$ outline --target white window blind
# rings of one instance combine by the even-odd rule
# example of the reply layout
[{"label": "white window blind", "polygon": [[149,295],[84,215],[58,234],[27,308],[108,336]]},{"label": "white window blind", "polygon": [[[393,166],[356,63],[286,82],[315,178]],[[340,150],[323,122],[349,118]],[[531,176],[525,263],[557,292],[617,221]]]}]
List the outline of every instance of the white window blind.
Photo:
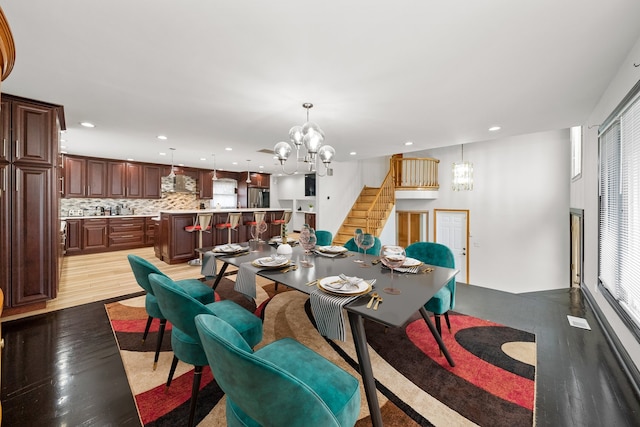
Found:
[{"label": "white window blind", "polygon": [[599,262],[600,280],[636,324],[640,327],[640,102],[636,100],[620,114],[619,120],[613,123],[600,137],[600,218],[599,237],[600,253]]}]

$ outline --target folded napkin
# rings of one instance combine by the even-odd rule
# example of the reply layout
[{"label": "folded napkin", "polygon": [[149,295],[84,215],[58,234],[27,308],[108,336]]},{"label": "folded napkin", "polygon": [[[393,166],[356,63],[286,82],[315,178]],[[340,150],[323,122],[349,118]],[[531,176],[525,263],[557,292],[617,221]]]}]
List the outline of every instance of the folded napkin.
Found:
[{"label": "folded napkin", "polygon": [[[360,297],[362,295],[347,295],[343,296],[326,293],[320,289],[315,289],[310,295],[310,301],[313,315],[316,322],[317,328],[320,334],[330,339],[337,339],[345,341],[346,337],[346,332],[343,308],[346,304]],[[373,285],[376,280],[370,280],[369,283]],[[363,280],[356,278],[349,278],[349,280],[354,279]]]},{"label": "folded napkin", "polygon": [[213,251],[216,252],[225,252],[229,253],[242,251],[242,250],[246,248],[238,244],[225,244],[223,245],[219,245],[215,247]]},{"label": "folded napkin", "polygon": [[316,250],[312,251],[317,255],[318,255],[331,258],[343,255],[343,253],[334,253],[324,252],[316,249]]},{"label": "folded napkin", "polygon": [[286,257],[276,256],[272,256],[270,261],[265,262],[263,266],[256,267],[250,262],[240,263],[239,269],[234,287],[235,290],[251,298],[256,298],[256,273],[263,268],[267,267],[280,265]]}]

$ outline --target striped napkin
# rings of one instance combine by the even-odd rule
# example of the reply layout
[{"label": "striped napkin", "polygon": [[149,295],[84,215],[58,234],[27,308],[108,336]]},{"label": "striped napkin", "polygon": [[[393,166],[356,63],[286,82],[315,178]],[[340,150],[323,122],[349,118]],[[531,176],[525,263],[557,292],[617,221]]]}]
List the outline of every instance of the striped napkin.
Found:
[{"label": "striped napkin", "polygon": [[[362,295],[348,296],[344,296],[329,294],[318,288],[311,292],[310,297],[311,308],[316,322],[317,328],[320,334],[330,339],[337,339],[345,341],[346,335],[345,321],[344,317],[343,308],[346,304],[360,297]],[[373,285],[376,280],[369,280],[368,282]]]},{"label": "striped napkin", "polygon": [[240,263],[239,269],[234,287],[234,290],[247,296],[251,298],[256,298],[256,274],[260,269],[259,267],[255,267],[251,262]]},{"label": "striped napkin", "polygon": [[[420,271],[420,267],[418,264],[417,266],[407,267],[399,267],[392,269],[395,271],[403,273],[411,273],[415,274],[419,272]],[[384,265],[383,265],[381,266],[385,269],[389,269],[390,268]]]}]

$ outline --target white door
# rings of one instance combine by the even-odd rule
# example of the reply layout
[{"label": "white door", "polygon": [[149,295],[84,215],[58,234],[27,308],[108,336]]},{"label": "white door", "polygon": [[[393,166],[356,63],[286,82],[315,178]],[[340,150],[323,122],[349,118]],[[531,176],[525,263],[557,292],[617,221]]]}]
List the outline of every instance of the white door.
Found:
[{"label": "white door", "polygon": [[455,265],[459,272],[456,277],[459,282],[469,283],[468,270],[468,211],[464,210],[435,210],[435,241],[445,245],[450,248],[453,253],[455,260]]}]

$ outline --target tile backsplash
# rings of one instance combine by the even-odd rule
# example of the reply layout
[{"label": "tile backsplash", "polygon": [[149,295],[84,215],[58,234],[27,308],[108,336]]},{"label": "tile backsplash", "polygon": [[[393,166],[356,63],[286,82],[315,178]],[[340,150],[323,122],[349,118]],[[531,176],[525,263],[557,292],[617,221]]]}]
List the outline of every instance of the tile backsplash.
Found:
[{"label": "tile backsplash", "polygon": [[162,199],[119,199],[107,198],[103,199],[99,198],[65,198],[61,199],[61,216],[68,216],[69,210],[91,210],[102,207],[106,208],[108,207],[112,208],[112,213],[117,205],[126,208],[133,209],[133,213],[137,215],[156,215],[162,210],[197,209],[202,202],[209,206],[209,199],[198,199],[197,194],[189,193],[176,193],[162,192]]}]

